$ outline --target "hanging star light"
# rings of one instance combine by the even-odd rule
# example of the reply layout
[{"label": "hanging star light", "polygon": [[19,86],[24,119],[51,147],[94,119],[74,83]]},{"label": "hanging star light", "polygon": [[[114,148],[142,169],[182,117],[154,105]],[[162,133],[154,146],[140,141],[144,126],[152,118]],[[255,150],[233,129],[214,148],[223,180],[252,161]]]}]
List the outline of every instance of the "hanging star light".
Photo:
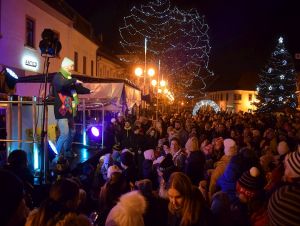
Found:
[{"label": "hanging star light", "polygon": [[209,77],[213,74],[208,68],[210,48],[208,33],[209,28],[205,21],[204,16],[200,16],[196,9],[186,10],[181,10],[176,7],[172,7],[169,0],[152,0],[147,5],[143,5],[139,8],[134,6],[131,10],[131,15],[124,18],[125,25],[119,29],[121,39],[120,43],[127,53],[132,54],[139,55],[140,62],[133,63],[140,63],[144,60],[143,55],[145,52],[144,40],[146,37],[148,41],[147,50],[147,63],[154,63],[161,60],[161,73],[171,76],[176,85],[183,84],[184,87],[189,88],[195,83],[195,78],[204,83],[196,88],[200,89],[205,87],[205,79]]}]

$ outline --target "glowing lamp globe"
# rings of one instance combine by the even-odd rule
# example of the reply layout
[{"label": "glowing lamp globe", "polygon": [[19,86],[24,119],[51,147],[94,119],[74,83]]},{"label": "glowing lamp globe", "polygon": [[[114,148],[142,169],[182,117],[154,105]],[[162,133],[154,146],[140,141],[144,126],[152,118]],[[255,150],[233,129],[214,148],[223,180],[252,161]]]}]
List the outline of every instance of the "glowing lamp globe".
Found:
[{"label": "glowing lamp globe", "polygon": [[142,68],[139,67],[135,69],[135,75],[141,77],[143,75],[143,71]]},{"label": "glowing lamp globe", "polygon": [[157,85],[157,81],[156,80],[152,80],[151,82],[152,86],[156,86]]},{"label": "glowing lamp globe", "polygon": [[166,85],[166,81],[162,80],[160,82],[160,86],[163,87],[167,86]]},{"label": "glowing lamp globe", "polygon": [[151,77],[153,77],[155,74],[155,70],[152,68],[151,67],[148,71],[148,75]]}]

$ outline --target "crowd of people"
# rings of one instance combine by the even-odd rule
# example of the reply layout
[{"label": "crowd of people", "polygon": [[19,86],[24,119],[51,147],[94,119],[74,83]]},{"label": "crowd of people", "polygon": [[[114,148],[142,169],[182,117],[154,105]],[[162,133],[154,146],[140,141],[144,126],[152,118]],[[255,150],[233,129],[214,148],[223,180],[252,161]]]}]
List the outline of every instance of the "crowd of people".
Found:
[{"label": "crowd of people", "polygon": [[112,118],[105,129],[105,138],[106,152],[95,165],[91,164],[83,168],[81,174],[75,175],[69,172],[60,175],[46,191],[40,202],[35,201],[33,197],[36,192],[31,173],[27,165],[26,152],[17,149],[11,153],[4,168],[0,170],[0,225],[9,226],[67,226],[71,225],[92,226],[203,226],[295,226],[300,225],[300,114],[260,114],[215,112],[201,112],[194,117],[189,111],[178,114],[165,114],[160,116],[158,120],[151,120],[144,115],[137,118],[120,113],[116,118]]}]

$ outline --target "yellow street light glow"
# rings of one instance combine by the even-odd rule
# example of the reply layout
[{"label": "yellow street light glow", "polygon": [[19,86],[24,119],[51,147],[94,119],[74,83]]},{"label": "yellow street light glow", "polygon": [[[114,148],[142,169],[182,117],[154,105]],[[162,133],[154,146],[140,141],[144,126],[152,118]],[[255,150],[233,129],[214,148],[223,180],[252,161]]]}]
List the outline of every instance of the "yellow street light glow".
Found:
[{"label": "yellow street light glow", "polygon": [[135,75],[141,77],[143,74],[143,69],[139,67],[138,66],[135,70]]},{"label": "yellow street light glow", "polygon": [[148,74],[151,78],[152,77],[155,75],[155,70],[153,68],[149,68],[148,70]]},{"label": "yellow street light glow", "polygon": [[158,93],[162,93],[162,89],[159,88],[158,91]]},{"label": "yellow street light glow", "polygon": [[168,89],[166,89],[168,88],[164,89],[164,94],[168,94]]},{"label": "yellow street light glow", "polygon": [[155,79],[151,81],[152,86],[156,86],[157,85],[157,81]]},{"label": "yellow street light glow", "polygon": [[163,87],[167,86],[166,85],[166,81],[162,80],[160,82],[160,86]]}]

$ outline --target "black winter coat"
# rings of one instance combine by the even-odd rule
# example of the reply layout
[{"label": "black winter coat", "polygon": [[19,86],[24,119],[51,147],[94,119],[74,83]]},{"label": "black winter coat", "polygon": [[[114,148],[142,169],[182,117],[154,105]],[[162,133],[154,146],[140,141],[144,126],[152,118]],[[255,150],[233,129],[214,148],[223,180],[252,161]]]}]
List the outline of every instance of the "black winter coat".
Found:
[{"label": "black winter coat", "polygon": [[185,172],[187,176],[191,179],[192,183],[196,186],[198,186],[200,181],[204,179],[204,174],[205,158],[204,154],[200,151],[192,151],[188,157],[187,156],[185,167]]}]

